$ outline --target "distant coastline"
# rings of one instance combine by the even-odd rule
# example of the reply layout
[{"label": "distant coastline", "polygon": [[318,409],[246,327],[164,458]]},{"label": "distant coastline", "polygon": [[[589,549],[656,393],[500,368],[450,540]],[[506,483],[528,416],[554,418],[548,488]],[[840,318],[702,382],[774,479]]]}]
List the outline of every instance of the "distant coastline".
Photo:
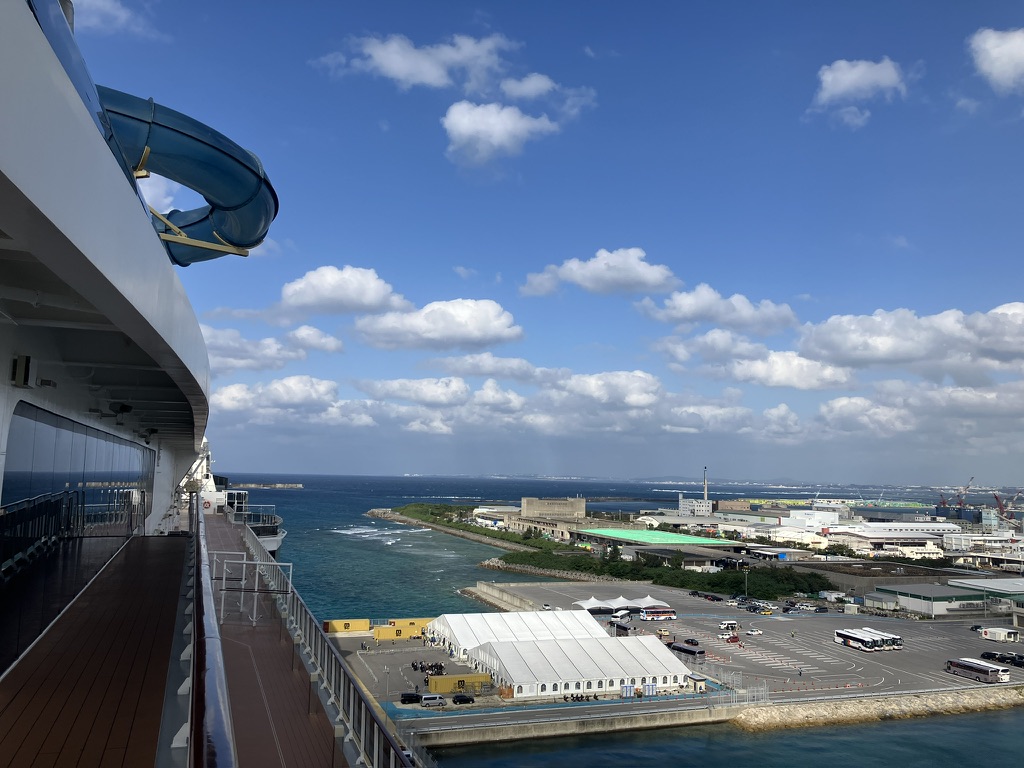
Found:
[{"label": "distant coastline", "polygon": [[232,489],[248,490],[255,489],[268,490],[266,489],[279,490],[303,489],[303,483],[268,483],[242,482],[240,483],[232,483],[230,487]]}]

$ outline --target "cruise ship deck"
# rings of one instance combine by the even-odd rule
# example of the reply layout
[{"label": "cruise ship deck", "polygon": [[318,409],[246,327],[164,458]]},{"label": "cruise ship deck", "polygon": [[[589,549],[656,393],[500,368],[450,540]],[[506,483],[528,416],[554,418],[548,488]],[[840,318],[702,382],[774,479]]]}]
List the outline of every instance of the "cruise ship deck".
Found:
[{"label": "cruise ship deck", "polygon": [[[0,766],[104,766],[187,765],[186,747],[170,748],[175,733],[161,723],[163,711],[176,707],[177,687],[187,678],[189,661],[180,661],[181,649],[174,646],[175,628],[187,620],[189,537],[133,537],[0,681]],[[243,612],[237,609],[240,593],[228,574],[221,636],[238,766],[348,766],[336,744],[334,733],[291,636],[282,627],[271,595],[263,594]],[[240,528],[219,515],[206,515],[207,549],[218,563],[244,557]],[[216,608],[221,604],[219,589],[214,591]],[[8,617],[0,615],[0,621],[9,626]]]}]

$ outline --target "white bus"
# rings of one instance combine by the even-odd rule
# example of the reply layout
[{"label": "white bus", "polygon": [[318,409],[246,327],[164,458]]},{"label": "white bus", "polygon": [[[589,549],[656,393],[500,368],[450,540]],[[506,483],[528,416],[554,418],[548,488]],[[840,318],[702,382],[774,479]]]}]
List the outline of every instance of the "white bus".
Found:
[{"label": "white bus", "polygon": [[945,667],[945,671],[952,674],[965,677],[986,683],[1009,682],[1009,669],[980,660],[971,658],[948,659]]},{"label": "white bus", "polygon": [[677,616],[676,611],[671,608],[641,608],[639,620],[648,621],[676,620]]},{"label": "white bus", "polygon": [[867,627],[862,627],[861,631],[874,635],[882,640],[884,650],[903,650],[903,638],[899,635]]},{"label": "white bus", "polygon": [[880,640],[873,636],[860,630],[854,629],[841,629],[834,632],[834,640],[835,643],[867,652],[873,652],[880,649]]},{"label": "white bus", "polygon": [[612,620],[617,622],[630,621],[632,613],[627,609],[623,609],[614,612],[611,615]]}]

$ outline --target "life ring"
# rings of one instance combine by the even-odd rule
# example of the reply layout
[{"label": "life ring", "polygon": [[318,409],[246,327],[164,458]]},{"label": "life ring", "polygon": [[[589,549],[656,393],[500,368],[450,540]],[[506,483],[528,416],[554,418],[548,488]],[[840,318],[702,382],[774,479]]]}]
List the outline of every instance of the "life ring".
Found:
[{"label": "life ring", "polygon": [[206,500],[208,501],[204,501],[203,506],[204,509],[208,509],[212,506],[211,505],[210,501]]}]

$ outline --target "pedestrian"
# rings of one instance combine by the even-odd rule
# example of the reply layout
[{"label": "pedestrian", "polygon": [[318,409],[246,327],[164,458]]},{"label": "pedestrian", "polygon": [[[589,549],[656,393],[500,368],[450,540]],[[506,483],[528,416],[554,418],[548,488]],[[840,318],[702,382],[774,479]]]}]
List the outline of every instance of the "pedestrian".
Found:
[{"label": "pedestrian", "polygon": [[798,673],[799,676],[802,677],[802,668],[801,668]]}]

